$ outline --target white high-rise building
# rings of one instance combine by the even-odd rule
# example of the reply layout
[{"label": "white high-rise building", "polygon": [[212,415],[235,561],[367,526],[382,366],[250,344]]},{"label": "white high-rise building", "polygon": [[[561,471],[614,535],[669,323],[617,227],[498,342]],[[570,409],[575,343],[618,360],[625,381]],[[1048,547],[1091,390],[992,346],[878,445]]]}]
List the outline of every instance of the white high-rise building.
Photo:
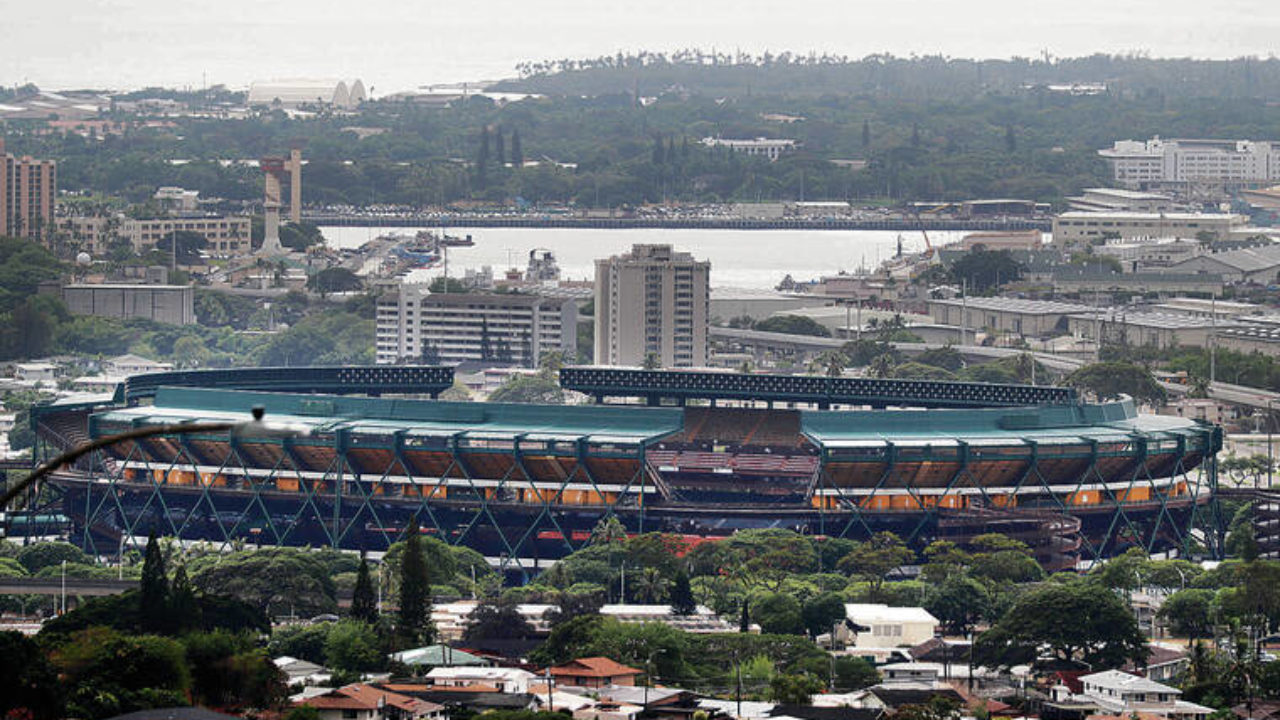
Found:
[{"label": "white high-rise building", "polygon": [[577,334],[577,308],[572,300],[560,297],[506,293],[432,293],[423,285],[402,285],[398,292],[385,295],[378,302],[376,328],[376,363],[381,364],[408,362],[454,365],[465,363],[534,367],[546,352],[559,351],[572,358],[576,352]]},{"label": "white high-rise building", "polygon": [[709,308],[709,262],[695,260],[690,253],[674,252],[670,244],[636,244],[628,253],[596,261],[595,296],[595,363],[601,365],[640,366],[650,354],[656,356],[663,367],[701,367],[707,365]]},{"label": "white high-rise building", "polygon": [[1099,154],[1111,164],[1116,183],[1132,189],[1148,189],[1179,186],[1201,182],[1233,186],[1268,183],[1280,180],[1280,143],[1268,141],[1187,139],[1163,139],[1155,137],[1146,141],[1124,140],[1115,142],[1112,148],[1100,150]]}]

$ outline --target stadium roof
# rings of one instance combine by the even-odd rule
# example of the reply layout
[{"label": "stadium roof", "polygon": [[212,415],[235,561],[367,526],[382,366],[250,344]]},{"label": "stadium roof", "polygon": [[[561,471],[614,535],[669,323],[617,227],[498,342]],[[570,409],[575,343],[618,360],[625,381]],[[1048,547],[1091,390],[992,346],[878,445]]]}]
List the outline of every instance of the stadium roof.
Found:
[{"label": "stadium roof", "polygon": [[[416,438],[449,438],[507,441],[579,441],[633,446],[654,442],[683,429],[683,409],[627,405],[565,406],[470,403],[265,393],[183,388],[162,388],[154,405],[110,409],[93,416],[92,428],[104,421],[147,424],[249,419],[250,407],[264,405],[267,421],[322,434],[339,433],[388,437],[399,435],[411,443]],[[902,446],[975,446],[1031,442],[1124,442],[1140,436],[1158,435],[1164,438],[1195,436],[1205,432],[1191,420],[1169,416],[1137,415],[1131,400],[1096,405],[1082,404],[1033,407],[943,410],[841,411],[800,411],[802,432],[817,444],[831,448]]]},{"label": "stadium roof", "polygon": [[312,392],[334,394],[429,394],[433,396],[450,387],[454,381],[454,372],[452,367],[411,365],[404,366],[265,367],[155,372],[133,375],[118,389],[117,402],[131,402],[154,395],[160,387],[224,388],[238,390],[258,390],[288,392]]},{"label": "stadium roof", "polygon": [[1107,404],[1008,409],[977,409],[958,411],[917,410],[844,412],[822,411],[801,413],[803,432],[817,443],[829,447],[880,447],[889,442],[902,446],[923,445],[996,444],[1029,440],[1040,442],[1084,441],[1117,442],[1151,434],[1167,436],[1194,435],[1204,432],[1190,420],[1171,416],[1139,415],[1130,399]]},{"label": "stadium roof", "polygon": [[608,397],[645,397],[652,406],[664,400],[719,399],[812,403],[824,408],[834,404],[851,405],[925,407],[1009,407],[1076,403],[1077,397],[1073,388],[1000,384],[768,374],[749,374],[700,370],[673,371],[610,367],[565,367],[560,370],[560,386],[602,399]]},{"label": "stadium roof", "polygon": [[631,406],[556,406],[489,403],[454,403],[416,400],[310,395],[164,387],[158,390],[153,405],[112,409],[94,417],[99,421],[151,424],[214,420],[247,421],[254,406],[265,407],[267,422],[308,429],[312,432],[337,432],[414,435],[436,437],[462,435],[492,439],[509,439],[521,436],[563,440],[590,439],[594,441],[636,444],[674,432],[682,427],[682,410],[675,408],[647,408]]}]

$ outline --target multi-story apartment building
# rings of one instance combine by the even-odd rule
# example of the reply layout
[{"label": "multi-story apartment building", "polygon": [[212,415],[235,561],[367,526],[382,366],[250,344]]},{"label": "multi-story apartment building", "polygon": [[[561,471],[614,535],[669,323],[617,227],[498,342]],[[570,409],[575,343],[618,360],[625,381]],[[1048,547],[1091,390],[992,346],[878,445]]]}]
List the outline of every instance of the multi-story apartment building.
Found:
[{"label": "multi-story apartment building", "polygon": [[51,232],[57,192],[57,164],[51,160],[38,160],[27,156],[17,157],[5,152],[4,140],[0,138],[0,235],[30,238],[44,238]]},{"label": "multi-story apartment building", "polygon": [[209,254],[217,256],[229,256],[246,255],[251,252],[251,222],[247,216],[179,216],[144,220],[124,220],[119,231],[120,236],[129,240],[138,253],[152,248],[171,233],[177,231],[191,231],[203,235],[208,243],[206,250]]},{"label": "multi-story apartment building", "polygon": [[707,365],[708,350],[707,331],[709,319],[709,262],[695,260],[690,253],[674,252],[670,244],[636,244],[628,253],[596,261],[595,296],[595,363],[603,365],[641,366],[649,355],[655,355],[663,367],[699,367]]},{"label": "multi-story apartment building", "polygon": [[1155,137],[1146,141],[1124,140],[1115,142],[1112,148],[1100,150],[1099,154],[1111,164],[1116,182],[1131,189],[1171,188],[1201,182],[1237,187],[1280,180],[1280,143],[1268,141],[1181,139],[1165,140]]},{"label": "multi-story apartment building", "polygon": [[716,137],[708,137],[701,140],[702,144],[709,147],[725,147],[734,152],[752,156],[765,156],[771,161],[777,160],[782,154],[795,150],[797,146],[797,141],[792,139],[770,139],[766,138],[744,139],[728,139]]},{"label": "multi-story apartment building", "polygon": [[402,285],[399,290],[380,297],[377,310],[376,363],[393,364],[401,361],[458,364],[464,363],[534,367],[545,352],[560,351],[571,357],[575,354],[577,339],[577,307],[572,300],[560,297],[506,293],[431,293],[423,285]]},{"label": "multi-story apartment building", "polygon": [[101,216],[68,216],[56,218],[54,222],[57,233],[70,242],[75,248],[95,256],[104,254],[113,235],[113,218]]}]

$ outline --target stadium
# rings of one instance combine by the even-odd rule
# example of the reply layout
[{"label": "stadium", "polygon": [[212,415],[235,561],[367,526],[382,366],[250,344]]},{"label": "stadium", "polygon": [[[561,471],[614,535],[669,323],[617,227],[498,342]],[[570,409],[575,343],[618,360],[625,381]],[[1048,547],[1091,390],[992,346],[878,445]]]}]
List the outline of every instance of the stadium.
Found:
[{"label": "stadium", "polygon": [[586,544],[600,519],[615,516],[630,533],[664,531],[699,541],[750,528],[785,528],[812,535],[860,539],[891,530],[918,549],[939,538],[963,543],[984,532],[1002,532],[1029,543],[1044,566],[1057,570],[1136,547],[1151,551],[1216,552],[1216,454],[1222,446],[1221,428],[1178,417],[1139,415],[1130,400],[1086,404],[1069,388],[968,383],[575,367],[561,369],[560,384],[595,401],[575,406],[445,402],[433,399],[454,382],[451,368],[397,366],[186,371],[135,376],[119,387],[112,401],[45,406],[32,411],[38,453],[45,458],[94,438],[156,424],[249,420],[251,407],[264,406],[267,420],[303,430],[291,435],[180,434],[120,443],[56,472],[28,498],[28,511],[61,513],[70,519],[72,539],[94,553],[113,554],[123,538],[155,533],[208,542],[324,546],[380,551],[395,541],[415,514],[425,533],[479,550],[495,565],[520,577]]}]

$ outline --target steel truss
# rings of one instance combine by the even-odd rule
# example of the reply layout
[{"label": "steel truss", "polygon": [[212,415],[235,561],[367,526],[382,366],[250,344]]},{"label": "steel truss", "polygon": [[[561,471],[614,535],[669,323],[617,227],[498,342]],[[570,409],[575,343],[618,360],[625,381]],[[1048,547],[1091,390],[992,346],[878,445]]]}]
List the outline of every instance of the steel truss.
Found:
[{"label": "steel truss", "polygon": [[[102,453],[86,468],[57,474],[53,482],[65,514],[78,522],[78,540],[90,554],[114,554],[122,537],[136,537],[152,532],[229,547],[245,543],[268,545],[312,545],[381,550],[399,538],[410,515],[415,516],[426,532],[450,543],[487,550],[497,567],[526,579],[541,559],[554,559],[585,546],[597,521],[615,516],[629,532],[676,529],[690,515],[661,506],[668,493],[646,459],[646,442],[601,447],[585,437],[548,443],[519,434],[488,446],[463,432],[429,439],[438,445],[411,445],[404,429],[372,442],[339,428],[327,446],[291,439],[253,440],[252,447],[227,437],[183,436],[155,445],[135,443],[111,456]],[[1084,520],[1079,542],[1083,560],[1095,561],[1130,547],[1221,555],[1221,518],[1215,502],[1221,429],[1206,427],[1174,435],[1131,432],[1120,449],[1103,449],[1093,440],[1085,453],[1046,455],[1036,438],[1021,438],[1024,455],[1007,458],[1023,464],[1013,483],[991,487],[975,472],[977,446],[959,441],[912,454],[911,462],[953,463],[956,469],[941,487],[923,488],[905,480],[899,446],[887,441],[880,455],[842,455],[840,449],[820,448],[821,463],[804,498],[778,504],[776,513],[754,513],[751,522],[861,540],[879,530],[894,529],[910,544],[922,546],[966,518],[1036,521],[1049,544]],[[830,462],[884,464],[884,470],[871,488],[844,487],[831,476]],[[448,455],[447,468],[433,476],[416,472],[409,454],[417,449]],[[874,498],[905,493],[917,506],[909,512],[874,509]],[[532,454],[561,465],[559,481],[537,479],[528,462]],[[1084,470],[1066,480],[1044,467],[1051,460],[1083,462]],[[627,463],[627,471],[614,478],[601,478],[589,461]],[[322,471],[302,457],[307,447],[334,453]],[[1068,500],[1089,488],[1100,489],[1102,502],[1083,507]],[[733,507],[707,507],[699,518],[738,518]],[[486,458],[499,460],[502,474],[491,478],[474,466]],[[225,457],[207,457],[199,448],[202,441],[226,446]],[[996,497],[1030,498],[1035,507],[1004,507]],[[368,450],[390,459],[376,469],[369,468]],[[1187,492],[1169,498],[1167,490],[1181,484]],[[600,502],[582,505],[582,493]],[[1135,500],[1139,488],[1148,489],[1145,499]],[[1123,461],[1122,470],[1102,470]],[[174,450],[169,458],[155,448]],[[180,475],[192,481],[174,484]]]}]

